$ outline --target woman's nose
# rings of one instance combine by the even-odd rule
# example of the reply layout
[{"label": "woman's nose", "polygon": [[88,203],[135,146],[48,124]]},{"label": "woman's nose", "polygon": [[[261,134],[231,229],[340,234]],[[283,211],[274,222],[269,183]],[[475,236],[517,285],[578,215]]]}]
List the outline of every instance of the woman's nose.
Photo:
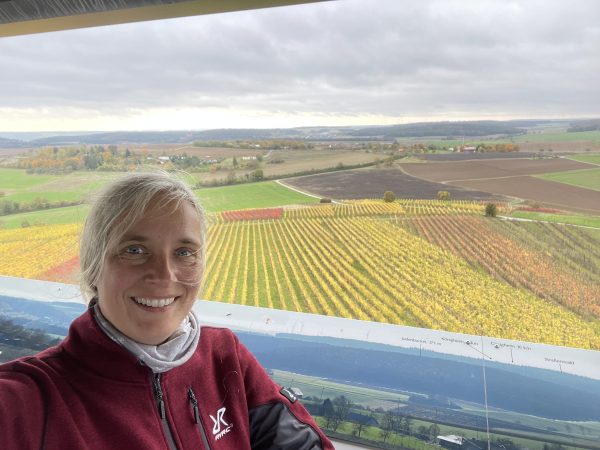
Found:
[{"label": "woman's nose", "polygon": [[162,281],[166,280],[171,281],[177,281],[176,268],[168,255],[153,254],[149,261],[149,272],[148,274],[151,280],[158,280]]}]

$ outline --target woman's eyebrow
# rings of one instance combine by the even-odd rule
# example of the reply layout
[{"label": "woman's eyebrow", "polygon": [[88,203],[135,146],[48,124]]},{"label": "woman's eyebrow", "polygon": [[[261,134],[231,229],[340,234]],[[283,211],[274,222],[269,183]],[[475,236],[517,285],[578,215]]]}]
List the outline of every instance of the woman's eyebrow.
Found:
[{"label": "woman's eyebrow", "polygon": [[127,235],[127,234],[122,237],[121,242],[135,241],[140,242],[144,242],[148,241],[148,237],[141,235]]},{"label": "woman's eyebrow", "polygon": [[191,244],[199,246],[201,245],[199,241],[195,239],[191,238],[180,238],[178,242],[182,244]]}]

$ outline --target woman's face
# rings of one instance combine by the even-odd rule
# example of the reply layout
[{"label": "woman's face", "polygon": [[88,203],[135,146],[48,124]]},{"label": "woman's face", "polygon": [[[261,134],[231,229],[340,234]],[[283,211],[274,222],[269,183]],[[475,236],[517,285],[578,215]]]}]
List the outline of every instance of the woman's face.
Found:
[{"label": "woman's face", "polygon": [[174,332],[191,309],[197,294],[203,270],[201,242],[201,221],[193,206],[185,202],[180,208],[174,211],[170,208],[150,208],[140,220],[132,225],[106,259],[98,287],[99,305],[103,315],[121,332],[139,343],[157,345],[167,340]]}]

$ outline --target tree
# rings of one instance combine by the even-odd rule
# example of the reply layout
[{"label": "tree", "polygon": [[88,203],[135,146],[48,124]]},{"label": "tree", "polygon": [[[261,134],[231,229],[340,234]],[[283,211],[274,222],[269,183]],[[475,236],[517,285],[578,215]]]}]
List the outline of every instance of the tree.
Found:
[{"label": "tree", "polygon": [[487,203],[485,209],[485,216],[488,217],[496,217],[497,213],[497,208],[496,204],[492,203]]},{"label": "tree", "polygon": [[402,433],[406,435],[410,435],[411,434],[411,430],[412,424],[413,419],[407,416],[402,416],[397,422],[397,431]]},{"label": "tree", "polygon": [[447,191],[438,191],[437,194],[437,198],[440,200],[450,200],[451,194]]},{"label": "tree", "polygon": [[374,418],[374,414],[372,411],[369,416],[362,414],[358,414],[354,421],[354,426],[352,434],[360,438],[362,432],[365,427],[369,425]]},{"label": "tree", "polygon": [[321,411],[322,415],[325,419],[325,428],[332,428],[332,426],[335,421],[336,416],[334,407],[332,401],[328,398],[326,398],[323,403],[321,407]]},{"label": "tree", "polygon": [[348,415],[352,406],[352,402],[347,398],[343,394],[342,396],[337,397],[332,401],[334,408],[334,418],[331,429],[336,432],[338,428],[348,417]]},{"label": "tree", "polygon": [[264,176],[263,171],[262,169],[257,169],[250,174],[252,178],[254,181],[258,181],[263,180]]},{"label": "tree", "polygon": [[236,178],[235,171],[230,171],[229,173],[228,171],[227,177],[226,184],[230,185],[235,184],[236,180]]},{"label": "tree", "polygon": [[394,192],[390,191],[386,191],[384,194],[383,198],[384,202],[389,203],[394,202],[396,198]]},{"label": "tree", "polygon": [[235,156],[234,155],[232,162],[233,167],[236,168],[238,167],[238,162]]},{"label": "tree", "polygon": [[392,411],[388,410],[384,415],[382,419],[380,436],[385,444],[390,435],[396,428],[397,417]]},{"label": "tree", "polygon": [[435,424],[431,424],[428,430],[429,438],[431,442],[434,442],[439,434],[440,434],[440,428],[438,425],[434,423]]}]

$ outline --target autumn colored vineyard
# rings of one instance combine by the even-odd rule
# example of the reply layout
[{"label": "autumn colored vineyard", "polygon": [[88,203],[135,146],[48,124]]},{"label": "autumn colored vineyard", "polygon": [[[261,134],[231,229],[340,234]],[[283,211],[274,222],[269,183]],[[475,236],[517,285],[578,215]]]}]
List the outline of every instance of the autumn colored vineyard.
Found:
[{"label": "autumn colored vineyard", "polygon": [[[218,301],[338,316],[585,348],[600,349],[600,231],[551,224],[513,222],[483,217],[483,205],[478,203],[422,200],[403,200],[398,202],[367,201],[222,213],[211,216],[207,267],[202,297]],[[61,225],[0,232],[0,274],[32,278],[65,278],[76,260],[78,225]]]}]

